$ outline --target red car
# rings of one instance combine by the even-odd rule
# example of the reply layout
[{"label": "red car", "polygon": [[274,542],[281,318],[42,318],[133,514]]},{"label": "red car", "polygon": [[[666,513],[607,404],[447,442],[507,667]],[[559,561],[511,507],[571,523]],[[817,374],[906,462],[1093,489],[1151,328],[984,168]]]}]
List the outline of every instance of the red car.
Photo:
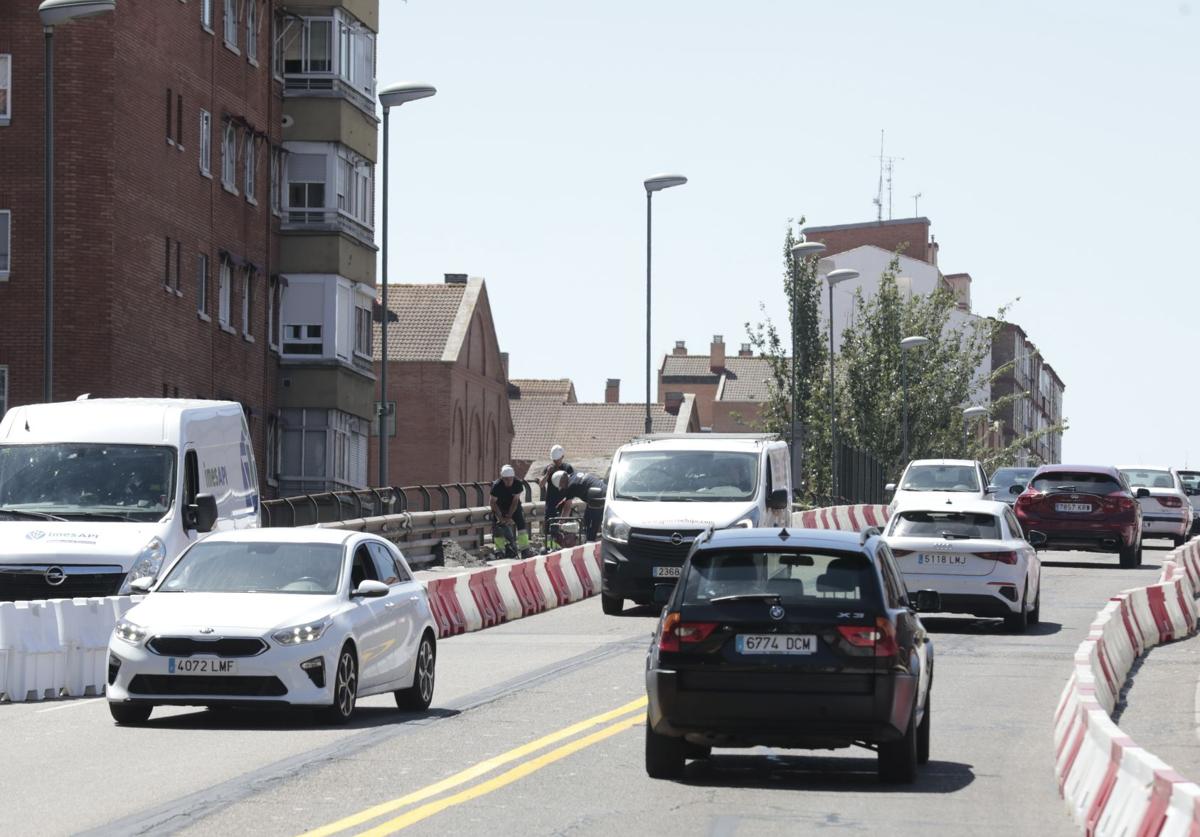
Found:
[{"label": "red car", "polygon": [[1119,554],[1121,567],[1131,568],[1141,565],[1142,514],[1137,498],[1150,493],[1145,489],[1132,490],[1125,478],[1116,467],[1072,465],[1044,465],[1037,470],[1023,493],[1018,496],[1015,505],[1016,515],[1030,543],[1039,548],[1057,548]]}]

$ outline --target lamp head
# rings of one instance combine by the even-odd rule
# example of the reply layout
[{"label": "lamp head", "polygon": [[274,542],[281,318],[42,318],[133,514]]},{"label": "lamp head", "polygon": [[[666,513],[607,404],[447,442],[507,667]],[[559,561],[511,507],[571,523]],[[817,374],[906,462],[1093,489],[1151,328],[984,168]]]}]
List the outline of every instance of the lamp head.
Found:
[{"label": "lamp head", "polygon": [[385,86],[379,90],[378,95],[381,103],[385,110],[393,107],[397,107],[405,103],[433,96],[438,92],[435,87],[429,84],[416,82],[401,82]]},{"label": "lamp head", "polygon": [[826,274],[826,279],[831,287],[839,283],[849,280],[857,279],[860,275],[858,271],[851,269],[837,269]]},{"label": "lamp head", "polygon": [[676,174],[661,174],[649,178],[644,181],[644,186],[648,194],[649,193],[685,184],[687,183],[687,177]]},{"label": "lamp head", "polygon": [[969,420],[988,414],[988,408],[980,406],[973,406],[964,409],[963,412],[964,419]]},{"label": "lamp head", "polygon": [[931,342],[930,338],[922,336],[912,336],[901,339],[900,343],[900,348],[905,351],[926,345]]},{"label": "lamp head", "polygon": [[792,256],[797,259],[818,256],[826,250],[826,245],[820,242],[801,241],[793,246],[791,249]]}]

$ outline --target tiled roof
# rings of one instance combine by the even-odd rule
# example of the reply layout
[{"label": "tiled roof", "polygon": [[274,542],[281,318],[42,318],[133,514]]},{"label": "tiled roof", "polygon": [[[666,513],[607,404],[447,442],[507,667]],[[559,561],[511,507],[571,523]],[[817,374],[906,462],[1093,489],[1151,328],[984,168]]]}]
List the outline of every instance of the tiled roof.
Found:
[{"label": "tiled roof", "polygon": [[769,383],[772,373],[770,362],[766,357],[732,357],[726,359],[726,371],[723,386],[720,391],[720,401],[736,401],[765,402],[769,396]]},{"label": "tiled roof", "polygon": [[[553,444],[562,444],[566,450],[568,461],[608,459],[621,446],[644,433],[645,404],[600,403],[562,404],[546,400],[510,400],[515,435],[512,444],[512,459],[533,461],[544,460]],[[674,432],[677,416],[667,413],[663,405],[651,405],[653,432]]]},{"label": "tiled roof", "polygon": [[563,403],[576,400],[574,392],[573,382],[569,379],[511,379],[510,383],[519,388],[521,400],[547,399]]},{"label": "tiled roof", "polygon": [[683,376],[692,377],[707,376],[712,378],[712,382],[716,383],[720,375],[712,372],[710,365],[710,356],[692,355],[666,355],[662,371],[663,377]]},{"label": "tiled roof", "polygon": [[[441,361],[468,287],[462,284],[390,284],[388,290],[388,306],[397,319],[389,322],[388,343],[389,360],[404,361]],[[374,323],[374,356],[377,360],[382,357],[380,323]]]}]

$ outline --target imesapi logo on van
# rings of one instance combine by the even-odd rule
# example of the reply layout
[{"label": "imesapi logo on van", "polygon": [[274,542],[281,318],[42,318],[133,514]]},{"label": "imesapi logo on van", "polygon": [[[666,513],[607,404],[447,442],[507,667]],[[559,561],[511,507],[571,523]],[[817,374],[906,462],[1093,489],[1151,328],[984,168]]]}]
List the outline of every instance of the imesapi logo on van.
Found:
[{"label": "imesapi logo on van", "polygon": [[205,481],[205,488],[228,486],[228,479],[227,470],[225,466],[204,467]]},{"label": "imesapi logo on van", "polygon": [[50,533],[40,529],[38,530],[32,530],[26,533],[26,539],[36,541],[48,540],[56,542],[89,543],[96,541],[99,537],[98,534],[89,532],[68,532]]}]

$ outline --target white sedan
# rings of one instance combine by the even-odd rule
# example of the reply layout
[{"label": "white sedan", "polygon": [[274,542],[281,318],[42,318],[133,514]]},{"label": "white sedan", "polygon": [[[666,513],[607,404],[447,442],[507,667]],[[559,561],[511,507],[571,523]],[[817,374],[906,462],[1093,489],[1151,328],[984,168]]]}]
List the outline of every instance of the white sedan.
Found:
[{"label": "white sedan", "polygon": [[943,611],[987,617],[1002,617],[1010,631],[1021,632],[1040,619],[1040,561],[1035,550],[1025,539],[1019,524],[1008,505],[995,501],[967,501],[950,508],[940,505],[901,508],[890,519],[884,539],[897,561],[909,591],[936,590],[940,595]]},{"label": "white sedan", "polygon": [[1118,469],[1128,482],[1135,493],[1141,488],[1147,489],[1149,496],[1139,496],[1138,501],[1142,512],[1143,538],[1165,538],[1171,540],[1174,546],[1178,547],[1186,541],[1192,525],[1192,509],[1182,481],[1174,470],[1163,466],[1119,466]]},{"label": "white sedan", "polygon": [[112,716],[118,724],[145,723],[155,705],[283,704],[316,708],[328,723],[346,723],[353,717],[358,697],[393,691],[400,709],[421,711],[430,705],[434,686],[437,629],[424,590],[395,546],[377,536],[326,529],[303,528],[242,530],[214,534],[188,548],[159,580],[140,579],[133,586],[151,592],[119,621],[110,640],[107,695]]}]

